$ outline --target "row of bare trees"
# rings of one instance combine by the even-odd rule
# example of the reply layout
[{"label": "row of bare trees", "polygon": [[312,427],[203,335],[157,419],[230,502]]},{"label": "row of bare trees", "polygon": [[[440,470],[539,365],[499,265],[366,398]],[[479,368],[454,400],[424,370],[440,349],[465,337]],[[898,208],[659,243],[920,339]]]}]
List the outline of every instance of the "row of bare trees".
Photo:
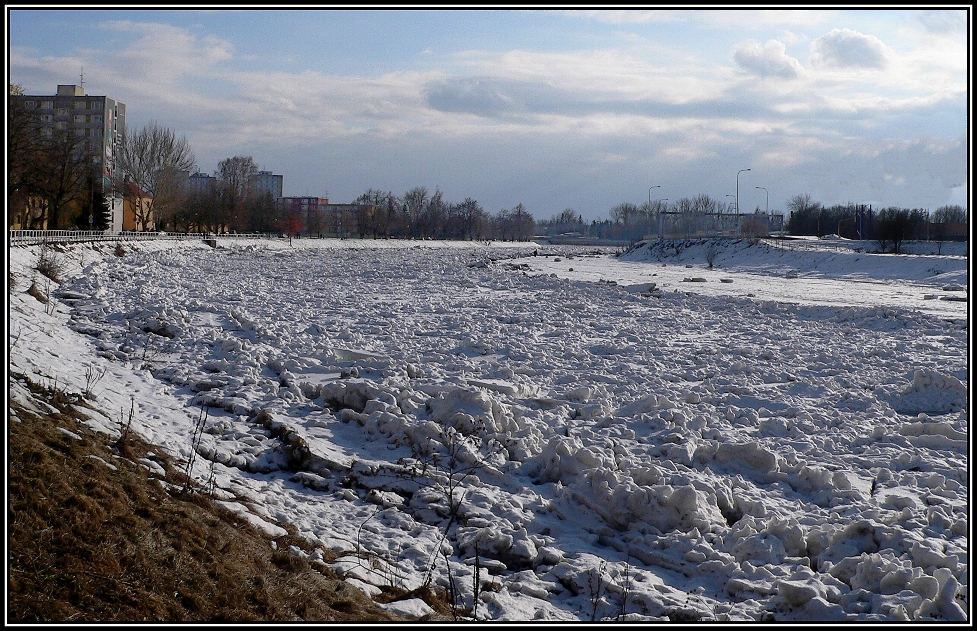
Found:
[{"label": "row of bare trees", "polygon": [[426,187],[419,186],[410,189],[400,196],[377,189],[370,189],[354,200],[355,210],[348,215],[348,223],[342,227],[345,233],[362,237],[480,240],[490,239],[507,240],[530,240],[535,234],[535,220],[521,202],[511,209],[503,209],[493,215],[485,211],[479,202],[469,197],[460,202],[447,202],[440,188],[430,193]]},{"label": "row of bare trees", "polygon": [[903,241],[914,240],[928,240],[937,242],[941,248],[944,241],[956,239],[966,239],[968,232],[968,214],[966,209],[959,205],[944,205],[931,212],[927,209],[890,207],[875,209],[870,205],[852,204],[825,206],[813,200],[810,194],[799,194],[791,198],[787,205],[789,213],[787,229],[790,234],[797,235],[825,236],[835,234],[845,238],[875,240],[882,251],[900,252]]},{"label": "row of bare trees", "polygon": [[659,217],[661,213],[710,214],[722,215],[735,212],[734,206],[704,194],[689,198],[681,198],[670,203],[666,200],[643,201],[640,205],[628,202],[616,205],[609,212],[609,220],[595,220],[588,224],[584,222],[582,216],[573,209],[568,208],[547,220],[541,220],[538,225],[541,233],[551,235],[572,234],[597,238],[625,240],[640,239],[650,234],[657,234]]}]

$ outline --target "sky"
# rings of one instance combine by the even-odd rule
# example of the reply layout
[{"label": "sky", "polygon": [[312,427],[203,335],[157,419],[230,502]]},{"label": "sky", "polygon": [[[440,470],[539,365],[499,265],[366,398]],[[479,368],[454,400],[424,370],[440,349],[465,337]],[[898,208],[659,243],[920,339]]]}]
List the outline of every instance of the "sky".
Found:
[{"label": "sky", "polygon": [[699,9],[545,10],[462,9],[356,10],[318,9],[44,9],[7,5],[9,80],[31,94],[54,94],[58,85],[83,83],[88,94],[109,96],[125,103],[130,129],[157,122],[188,138],[201,172],[213,173],[223,158],[250,155],[261,169],[283,175],[284,196],[316,195],[346,204],[371,188],[401,194],[420,185],[454,203],[471,196],[492,214],[522,204],[539,221],[571,208],[589,221],[606,219],[615,205],[706,195],[751,211],[784,212],[791,197],[804,194],[825,205],[854,203],[934,209],[950,203],[968,207],[969,9],[956,4],[944,9],[792,10]]},{"label": "sky", "polygon": [[[424,585],[453,589],[469,609],[479,581],[479,621],[779,622],[964,622],[972,619],[969,562],[969,313],[966,244],[954,244],[953,255],[924,256],[935,244],[918,243],[905,255],[880,254],[840,241],[750,241],[644,242],[618,257],[615,248],[455,241],[218,238],[213,248],[198,239],[149,239],[117,242],[69,244],[52,255],[65,269],[53,285],[35,272],[42,246],[10,247],[8,397],[38,415],[78,396],[87,428],[58,422],[61,442],[114,442],[129,409],[132,430],[219,503],[267,534],[272,548],[327,567],[370,596],[394,585],[408,594],[387,607],[419,617],[432,611],[410,592]],[[173,491],[156,458],[102,460],[92,453],[91,468],[139,469]],[[68,395],[34,400],[24,379]],[[26,417],[10,408],[9,427]]]}]

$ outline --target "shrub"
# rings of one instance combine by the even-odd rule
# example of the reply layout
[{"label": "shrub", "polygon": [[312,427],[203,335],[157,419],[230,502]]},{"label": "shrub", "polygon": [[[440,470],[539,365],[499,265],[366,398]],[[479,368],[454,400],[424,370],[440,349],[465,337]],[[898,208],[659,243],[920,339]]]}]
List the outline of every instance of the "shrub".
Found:
[{"label": "shrub", "polygon": [[55,282],[59,283],[66,270],[66,266],[63,260],[51,251],[46,245],[42,245],[39,252],[37,262],[34,268],[43,275]]}]

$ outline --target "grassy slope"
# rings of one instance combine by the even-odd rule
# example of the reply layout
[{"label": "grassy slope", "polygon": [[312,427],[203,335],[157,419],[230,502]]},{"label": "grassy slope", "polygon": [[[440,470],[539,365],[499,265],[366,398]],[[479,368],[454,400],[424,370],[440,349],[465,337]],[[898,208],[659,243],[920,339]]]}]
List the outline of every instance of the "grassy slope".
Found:
[{"label": "grassy slope", "polygon": [[[340,580],[328,567],[287,551],[291,545],[312,553],[312,547],[286,524],[290,534],[276,539],[277,552],[265,535],[218,507],[203,492],[181,493],[169,491],[138,461],[149,453],[165,467],[170,488],[182,488],[184,479],[156,449],[130,434],[124,442],[93,432],[79,420],[89,402],[21,380],[40,402],[31,409],[10,400],[8,418],[8,622],[197,621],[385,621],[404,620],[385,611],[363,593]],[[376,600],[388,601],[418,595],[444,615],[451,609],[433,593],[406,594],[401,590],[384,592]],[[336,556],[330,551],[322,550],[326,563]]]}]

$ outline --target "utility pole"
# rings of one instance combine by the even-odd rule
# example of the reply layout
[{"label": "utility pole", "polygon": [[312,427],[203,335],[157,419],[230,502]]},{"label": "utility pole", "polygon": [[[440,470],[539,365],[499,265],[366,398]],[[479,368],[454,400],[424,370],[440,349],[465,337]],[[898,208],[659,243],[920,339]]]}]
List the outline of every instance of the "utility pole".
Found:
[{"label": "utility pole", "polygon": [[649,188],[648,194],[648,198],[649,210],[650,212],[651,204],[651,190],[655,188],[660,188],[660,185],[656,185]]}]

